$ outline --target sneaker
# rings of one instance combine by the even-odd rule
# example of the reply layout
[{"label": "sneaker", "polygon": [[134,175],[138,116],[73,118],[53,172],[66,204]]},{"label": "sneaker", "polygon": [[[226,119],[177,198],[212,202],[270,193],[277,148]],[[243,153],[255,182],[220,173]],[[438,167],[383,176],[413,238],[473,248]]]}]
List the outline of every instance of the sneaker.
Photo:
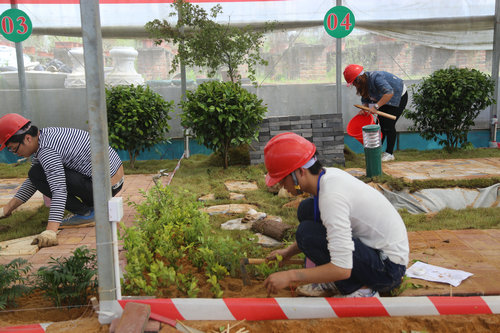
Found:
[{"label": "sneaker", "polygon": [[296,292],[298,296],[319,297],[328,297],[332,296],[336,294],[340,294],[337,288],[333,282],[327,283],[313,283],[304,285],[297,287]]},{"label": "sneaker", "polygon": [[84,215],[80,215],[76,214],[70,217],[63,219],[59,227],[59,229],[69,228],[82,227],[95,226],[94,212],[93,208],[90,212]]},{"label": "sneaker", "polygon": [[359,289],[350,294],[343,295],[337,296],[340,297],[346,298],[365,297],[380,297],[379,293],[376,291],[369,288],[361,288],[363,289]]},{"label": "sneaker", "polygon": [[384,152],[382,155],[381,160],[382,162],[391,161],[395,159],[394,155],[392,154],[386,153],[388,152]]}]

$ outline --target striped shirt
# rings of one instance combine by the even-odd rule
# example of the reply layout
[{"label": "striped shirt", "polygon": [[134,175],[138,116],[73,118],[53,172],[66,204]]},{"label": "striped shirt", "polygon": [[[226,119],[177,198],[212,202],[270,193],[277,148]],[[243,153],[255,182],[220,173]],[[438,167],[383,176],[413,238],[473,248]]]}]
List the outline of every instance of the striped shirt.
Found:
[{"label": "striped shirt", "polygon": [[[64,168],[68,168],[91,178],[92,172],[90,137],[88,132],[81,129],[52,127],[48,128],[40,129],[39,142],[39,147],[32,157],[32,165],[37,164],[41,165],[45,173],[52,195],[49,217],[48,221],[58,222],[62,221],[66,203],[67,193],[65,174]],[[24,202],[30,199],[37,190],[28,177],[22,185],[15,195],[15,197]],[[113,176],[118,170],[122,163],[116,151],[112,148],[108,147],[110,162],[110,175]]]}]

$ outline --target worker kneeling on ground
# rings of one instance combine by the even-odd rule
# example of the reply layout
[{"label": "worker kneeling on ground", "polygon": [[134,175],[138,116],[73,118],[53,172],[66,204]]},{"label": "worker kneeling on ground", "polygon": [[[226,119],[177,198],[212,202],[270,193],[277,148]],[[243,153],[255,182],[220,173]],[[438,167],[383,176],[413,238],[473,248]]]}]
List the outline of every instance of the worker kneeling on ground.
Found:
[{"label": "worker kneeling on ground", "polygon": [[271,260],[280,255],[286,260],[301,252],[314,263],[315,267],[291,270],[273,273],[264,281],[269,294],[296,283],[308,283],[297,288],[297,294],[303,296],[315,296],[366,297],[379,296],[378,292],[387,292],[399,286],[405,273],[408,260],[409,248],[406,228],[398,212],[384,196],[373,188],[344,171],[336,168],[323,168],[315,156],[316,148],[314,144],[302,137],[293,133],[282,133],[272,138],[264,148],[267,187],[278,183],[292,194],[300,194],[302,190],[315,197],[303,200],[298,208],[297,215],[300,223],[296,232],[296,241],[288,247],[271,252],[267,258]]},{"label": "worker kneeling on ground", "polygon": [[[84,226],[94,224],[91,151],[89,133],[81,129],[55,127],[39,129],[28,120],[20,115],[12,113],[0,117],[0,150],[6,147],[10,151],[15,154],[26,158],[32,156],[32,164],[27,178],[14,196],[4,207],[0,208],[0,218],[7,217],[17,208],[33,196],[37,190],[51,199],[49,218],[46,229],[32,241],[40,247],[45,247],[57,245],[57,237],[56,232],[58,228]],[[113,197],[119,192],[123,185],[124,175],[122,163],[116,151],[108,147],[110,162],[110,171]],[[65,209],[75,214],[71,217],[63,219]]]}]

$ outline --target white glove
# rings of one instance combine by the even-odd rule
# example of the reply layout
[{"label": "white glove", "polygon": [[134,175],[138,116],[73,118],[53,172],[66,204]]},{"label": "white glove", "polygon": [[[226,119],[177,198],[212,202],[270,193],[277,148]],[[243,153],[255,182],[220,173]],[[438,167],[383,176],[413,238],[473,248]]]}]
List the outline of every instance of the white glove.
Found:
[{"label": "white glove", "polygon": [[49,230],[45,230],[34,238],[31,244],[32,245],[38,245],[38,248],[49,247],[53,246],[58,245],[57,235],[55,231]]}]

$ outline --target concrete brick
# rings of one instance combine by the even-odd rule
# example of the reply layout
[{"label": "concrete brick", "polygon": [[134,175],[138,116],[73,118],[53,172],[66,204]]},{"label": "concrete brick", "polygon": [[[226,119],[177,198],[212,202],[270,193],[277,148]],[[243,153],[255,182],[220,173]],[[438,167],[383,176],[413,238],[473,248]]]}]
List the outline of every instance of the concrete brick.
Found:
[{"label": "concrete brick", "polygon": [[256,150],[250,153],[251,164],[258,164],[264,162],[263,150],[265,145],[273,136],[290,131],[302,136],[316,145],[319,156],[323,156],[325,161],[330,164],[334,161],[340,161],[340,165],[344,163],[344,157],[343,153],[344,143],[342,121],[342,114],[328,114],[297,116],[285,116],[266,118],[263,122],[260,129],[258,142],[251,146]]},{"label": "concrete brick", "polygon": [[116,328],[115,333],[143,333],[145,329],[148,322],[151,311],[150,306],[151,305],[131,302],[129,302],[125,305],[123,313],[118,324]]},{"label": "concrete brick", "polygon": [[161,323],[159,321],[153,320],[149,320],[144,330],[144,333],[158,333],[160,330]]}]

